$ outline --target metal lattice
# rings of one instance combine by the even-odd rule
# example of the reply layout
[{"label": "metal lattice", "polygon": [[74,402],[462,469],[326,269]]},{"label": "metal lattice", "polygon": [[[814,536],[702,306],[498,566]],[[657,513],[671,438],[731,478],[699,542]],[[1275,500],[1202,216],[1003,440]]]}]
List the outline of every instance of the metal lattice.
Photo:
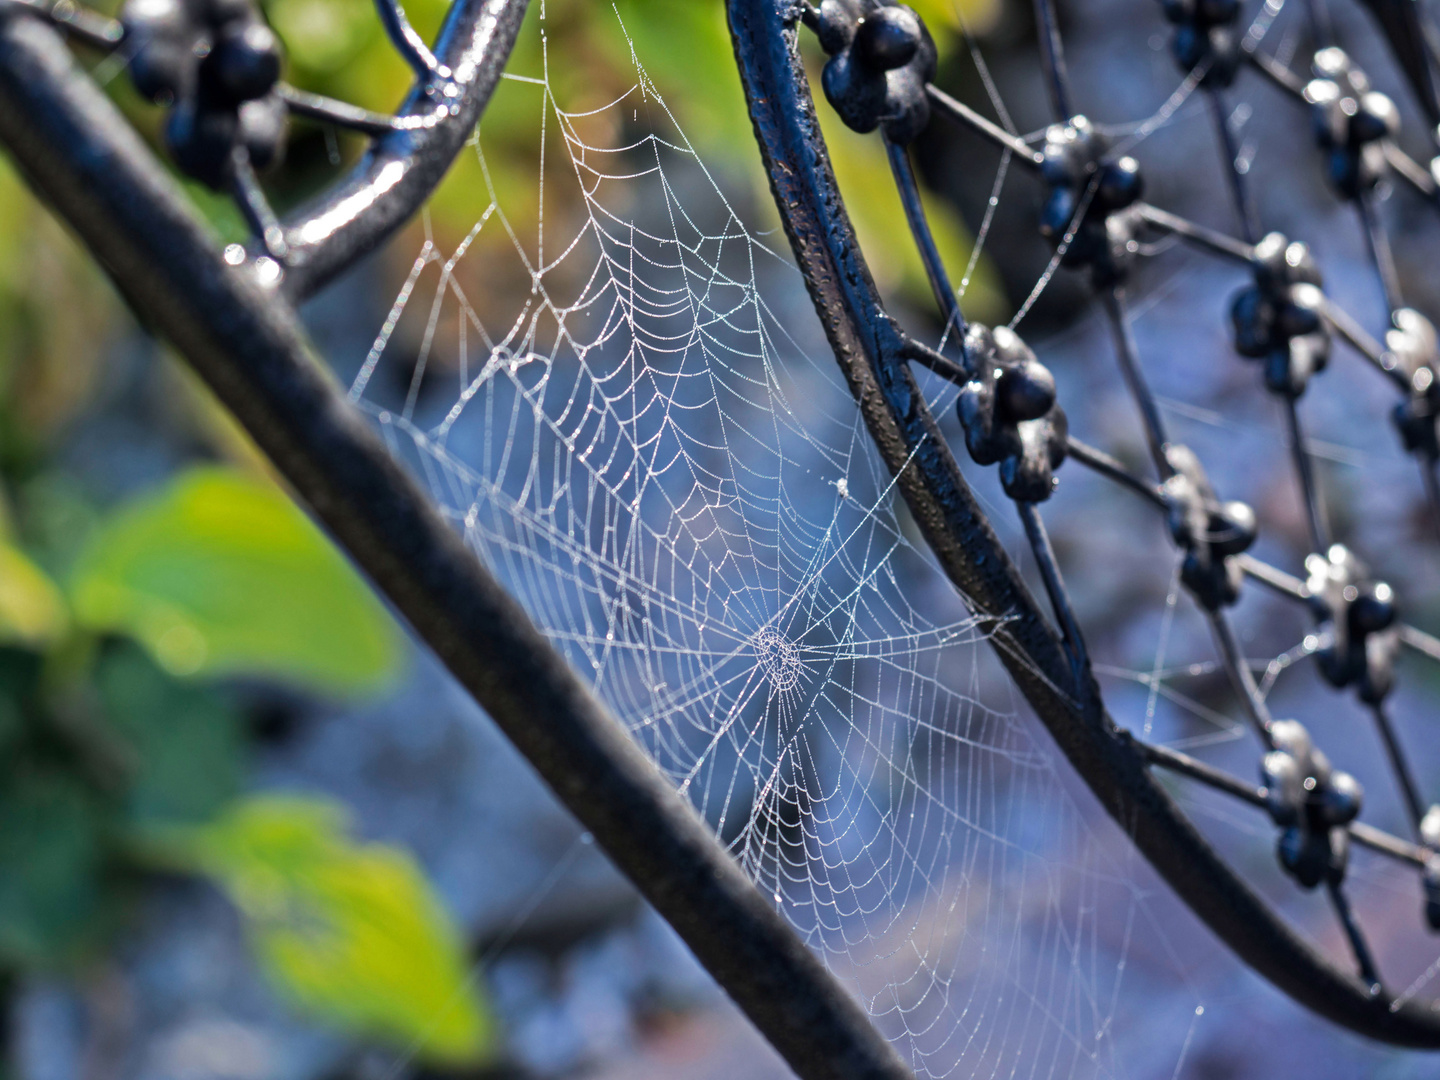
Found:
[{"label": "metal lattice", "polygon": [[[1404,647],[1440,659],[1440,641],[1397,619],[1394,589],[1373,577],[1359,556],[1333,539],[1303,433],[1298,403],[1312,377],[1325,369],[1335,337],[1394,384],[1400,397],[1393,418],[1404,448],[1416,457],[1437,522],[1437,368],[1436,329],[1422,314],[1406,306],[1374,192],[1381,179],[1395,176],[1432,200],[1438,192],[1432,173],[1398,149],[1399,111],[1334,42],[1322,0],[1310,5],[1314,78],[1306,82],[1262,49],[1265,33],[1281,6],[1271,0],[1242,31],[1240,3],[1166,2],[1164,11],[1175,28],[1172,48],[1190,89],[1207,95],[1215,115],[1240,237],[1225,235],[1143,202],[1140,166],[1076,111],[1052,0],[1035,0],[1049,99],[1059,119],[1034,147],[935,87],[935,46],[913,10],[884,0],[828,0],[800,5],[797,15],[829,56],[822,79],[827,100],[848,126],[862,134],[880,129],[906,216],[945,322],[960,344],[954,360],[906,336],[900,354],[955,383],[967,450],[977,465],[999,464],[1001,485],[1016,504],[1076,679],[1076,697],[1085,698],[1089,663],[1082,634],[1038,509],[1058,482],[1056,471],[1067,457],[1140,496],[1164,514],[1183,562],[1180,579],[1211,625],[1221,661],[1263,749],[1259,787],[1176,751],[1132,740],[1145,760],[1267,810],[1280,833],[1278,852],[1282,867],[1305,889],[1324,886],[1352,949],[1357,972],[1372,997],[1386,992],[1344,888],[1349,843],[1359,843],[1414,867],[1423,879],[1430,927],[1440,930],[1440,807],[1426,805],[1385,708],[1397,652]],[[1011,328],[967,325],[928,226],[906,147],[926,126],[933,110],[1040,175],[1046,193],[1039,229],[1054,247],[1053,264],[1087,271],[1113,332],[1118,368],[1142,423],[1156,479],[1137,476],[1108,454],[1070,435],[1052,376]],[[1197,455],[1170,439],[1128,326],[1126,284],[1146,238],[1165,234],[1251,269],[1254,284],[1233,298],[1234,349],[1262,366],[1266,388],[1282,402],[1312,549],[1303,581],[1246,553],[1258,535],[1252,509],[1217,496]],[[1323,293],[1319,268],[1306,245],[1274,232],[1261,236],[1226,116],[1224,93],[1244,68],[1255,69],[1311,110],[1330,185],[1359,214],[1394,326],[1382,345]],[[1357,820],[1363,798],[1356,779],[1332,765],[1299,722],[1272,718],[1227,614],[1246,578],[1309,607],[1317,623],[1319,670],[1338,692],[1352,688],[1369,710],[1414,830],[1411,840],[1389,835]],[[1435,112],[1428,63],[1400,56],[1426,111]],[[1405,5],[1410,23],[1385,30],[1424,41],[1418,7]]]},{"label": "metal lattice", "polygon": [[[1440,659],[1440,641],[1397,619],[1394,592],[1331,536],[1296,405],[1338,339],[1397,387],[1396,425],[1440,518],[1437,333],[1424,317],[1406,306],[1373,192],[1383,176],[1440,198],[1436,174],[1397,149],[1398,112],[1338,48],[1321,0],[1310,5],[1315,79],[1304,81],[1262,47],[1280,0],[1269,0],[1242,33],[1237,0],[1167,2],[1183,86],[1209,98],[1229,171],[1239,239],[1145,203],[1138,164],[1077,113],[1051,0],[1035,0],[1048,88],[1057,120],[1035,147],[934,87],[935,48],[912,10],[887,0],[727,0],[736,51],[759,141],[800,268],[877,447],[940,564],[991,630],[1000,658],[1078,772],[1174,889],[1250,964],[1303,1003],[1354,1029],[1404,1045],[1440,1046],[1434,1011],[1388,993],[1344,891],[1349,844],[1363,844],[1421,873],[1432,925],[1440,925],[1440,809],[1427,807],[1384,709],[1399,649]],[[0,0],[0,138],[102,261],[140,314],[177,344],[331,529],[791,1063],[805,1077],[905,1077],[910,1071],[590,692],[446,525],[377,439],[316,374],[288,303],[310,295],[399,227],[434,188],[485,108],[525,10],[524,0],[456,0],[434,52],[416,35],[393,0],[376,4],[392,43],[416,73],[415,90],[394,117],[305,94],[281,81],[278,43],[248,2],[134,3],[114,22],[59,0]],[[1108,718],[1040,511],[1068,457],[1133,492],[1164,514],[1183,561],[1181,579],[1206,617],[1261,747],[1262,787],[1120,729]],[[907,148],[936,112],[1040,175],[1048,191],[1042,226],[1059,265],[1087,270],[1113,330],[1119,369],[1140,416],[1155,474],[1147,479],[1071,434],[1050,373],[1012,328],[967,324],[929,230]],[[1283,402],[1312,548],[1304,580],[1254,559],[1255,514],[1216,492],[1197,456],[1169,440],[1128,324],[1126,280],[1148,237],[1161,234],[1249,267],[1255,280],[1233,303],[1236,350],[1262,364],[1265,386]],[[1394,325],[1381,344],[1327,297],[1306,246],[1260,230],[1224,117],[1226,87],[1251,68],[1305,104],[1315,118],[1329,180],[1361,217]],[[1300,724],[1271,717],[1227,615],[1248,580],[1311,607],[1322,674],[1339,690],[1353,688],[1371,712],[1414,829],[1408,840],[1361,823],[1359,785],[1324,757]],[[797,42],[802,22],[827,52],[824,93],[850,128],[881,132],[902,203],[947,328],[948,354],[906,335],[885,310],[866,269],[825,155]],[[1347,973],[1312,951],[1223,863],[1153,779],[1155,766],[1267,810],[1278,831],[1281,863],[1302,887],[1325,888],[1354,953]],[[180,169],[235,198],[255,238],[219,251],[171,181],[58,46],[53,27],[80,44],[125,56],[143,92],[167,110],[166,144]],[[1053,619],[1041,614],[965,481],[909,371],[917,363],[956,384],[968,452],[978,465],[996,464],[1037,560]],[[272,212],[255,171],[280,150],[290,116],[346,127],[374,141],[358,169],[286,222]],[[1440,121],[1428,32],[1415,5],[1379,5],[1377,17],[1431,126]]]}]

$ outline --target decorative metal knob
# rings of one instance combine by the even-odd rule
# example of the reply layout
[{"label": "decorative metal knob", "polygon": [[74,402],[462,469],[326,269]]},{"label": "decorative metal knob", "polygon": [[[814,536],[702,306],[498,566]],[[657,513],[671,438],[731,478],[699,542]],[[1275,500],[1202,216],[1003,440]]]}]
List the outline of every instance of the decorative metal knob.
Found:
[{"label": "decorative metal knob", "polygon": [[1291,243],[1279,232],[1266,235],[1255,247],[1253,262],[1255,284],[1235,295],[1231,308],[1236,350],[1245,357],[1264,361],[1265,383],[1272,392],[1294,398],[1302,394],[1312,376],[1325,368],[1329,356],[1330,334],[1321,314],[1325,300],[1321,287],[1321,276],[1308,247],[1299,241]]},{"label": "decorative metal knob", "polygon": [[128,41],[133,43],[131,77],[140,93],[171,110],[164,133],[167,146],[180,170],[213,188],[222,189],[231,184],[234,150],[242,148],[255,168],[263,169],[280,159],[284,143],[288,111],[276,90],[284,57],[280,43],[251,0],[128,0],[120,15]]},{"label": "decorative metal knob", "polygon": [[1304,97],[1312,106],[1316,139],[1326,154],[1328,180],[1342,196],[1353,198],[1374,187],[1389,171],[1384,144],[1398,133],[1400,122],[1398,109],[1389,97],[1371,89],[1368,79],[1343,50],[1331,46],[1316,53],[1313,62],[1316,78],[1305,86]]},{"label": "decorative metal knob", "polygon": [[928,123],[930,112],[925,86],[934,78],[937,60],[935,45],[919,16],[911,8],[885,0],[823,0],[818,9],[817,35],[823,49],[831,56],[822,73],[822,85],[828,101],[849,127],[864,134],[881,127],[890,141],[903,145],[913,140]]},{"label": "decorative metal knob", "polygon": [[999,464],[1002,487],[1011,498],[1027,503],[1047,500],[1056,485],[1055,471],[1065,459],[1068,430],[1066,416],[1056,401],[1054,377],[1015,333],[1004,326],[991,329],[972,323],[967,330],[965,345],[972,375],[959,394],[957,409],[971,457],[980,465]]},{"label": "decorative metal knob", "polygon": [[1137,249],[1136,236],[1143,222],[1131,208],[1143,193],[1143,179],[1136,160],[1127,156],[1104,162],[1105,141],[1084,116],[1075,116],[1065,123],[1052,125],[1046,132],[1041,173],[1050,190],[1041,217],[1040,232],[1058,247],[1067,235],[1071,238],[1061,262],[1070,267],[1089,267],[1097,288],[1121,283],[1127,275]]},{"label": "decorative metal knob", "polygon": [[1185,555],[1181,571],[1181,580],[1206,610],[1213,611],[1236,602],[1244,575],[1233,557],[1245,551],[1253,544],[1257,534],[1256,515],[1247,504],[1237,501],[1221,502],[1216,495],[1197,456],[1186,446],[1172,445],[1166,448],[1166,457],[1175,472],[1163,485],[1172,536]]},{"label": "decorative metal knob", "polygon": [[1306,729],[1294,720],[1274,722],[1270,730],[1275,749],[1263,756],[1260,774],[1266,790],[1268,811],[1282,830],[1277,849],[1281,864],[1304,888],[1313,888],[1323,881],[1337,885],[1343,880],[1348,861],[1349,835],[1346,826],[1358,816],[1363,800],[1363,789],[1351,775],[1333,768],[1324,754],[1314,746]]},{"label": "decorative metal knob", "polygon": [[1396,619],[1395,596],[1389,584],[1372,579],[1365,564],[1343,545],[1335,544],[1324,554],[1311,554],[1306,561],[1311,608],[1330,642],[1316,654],[1322,675],[1337,688],[1356,685],[1361,700],[1372,705],[1381,702],[1393,686],[1394,661],[1400,645]]}]

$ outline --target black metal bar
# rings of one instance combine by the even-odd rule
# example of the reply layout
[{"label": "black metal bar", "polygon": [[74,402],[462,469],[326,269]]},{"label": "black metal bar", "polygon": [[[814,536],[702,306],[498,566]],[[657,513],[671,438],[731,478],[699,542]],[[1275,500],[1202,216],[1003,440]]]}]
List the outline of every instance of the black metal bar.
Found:
[{"label": "black metal bar", "polygon": [[1073,97],[1063,47],[1054,0],[1034,0],[1033,4],[1047,85],[1053,109],[1058,119],[1067,120],[1074,116]]},{"label": "black metal bar", "polygon": [[1264,788],[1240,780],[1204,762],[1169,748],[1153,744],[1144,743],[1137,739],[1135,744],[1150,763],[1189,777],[1257,807],[1267,808],[1267,796]]},{"label": "black metal bar", "polygon": [[1149,764],[1107,716],[1093,679],[1078,699],[1066,691],[1071,680],[1067,655],[989,524],[954,460],[901,355],[904,337],[886,313],[848,220],[825,149],[798,44],[794,0],[727,0],[728,15],[751,115],[780,216],[826,336],[874,443],[938,563],[989,629],[997,655],[1062,752],[1126,835],[1198,916],[1256,971],[1306,1006],[1353,1030],[1405,1045],[1440,1046],[1440,1019],[1423,1003],[1372,996],[1368,986],[1318,953],[1277,916],[1217,855],[1150,774]]},{"label": "black metal bar", "polygon": [[1165,452],[1168,440],[1156,400],[1150,391],[1141,370],[1136,346],[1126,318],[1123,287],[1118,285],[1111,289],[1102,291],[1101,298],[1111,326],[1122,375],[1132,398],[1140,413],[1148,447],[1160,478],[1166,479],[1174,472]]},{"label": "black metal bar", "polygon": [[248,151],[244,146],[236,146],[231,152],[231,171],[234,197],[237,205],[253,232],[260,240],[268,254],[282,263],[288,253],[283,231],[266,197],[252,166]]},{"label": "black metal bar", "polygon": [[1397,146],[1393,141],[1386,140],[1381,144],[1387,162],[1395,172],[1418,192],[1424,196],[1434,198],[1437,193],[1435,181],[1427,169],[1422,166]]},{"label": "black metal bar", "polygon": [[[1146,743],[1135,738],[1134,743],[1151,764],[1181,774],[1261,809],[1268,809],[1267,793],[1264,787],[1248,783],[1200,760],[1167,747]],[[1352,840],[1359,845],[1419,868],[1426,866],[1429,853],[1420,846],[1358,821],[1347,826]]]},{"label": "black metal bar", "polygon": [[303,300],[379,245],[413,216],[439,182],[472,133],[501,76],[529,0],[456,0],[449,10],[434,52],[450,73],[443,86],[427,78],[421,79],[396,114],[403,126],[379,137],[349,177],[327,191],[320,199],[286,218],[283,223],[289,250],[284,287],[290,297]]},{"label": "black metal bar", "polygon": [[1440,662],[1440,640],[1433,636],[1411,625],[1402,624],[1399,629],[1400,641],[1412,650]]},{"label": "black metal bar", "polygon": [[76,65],[56,32],[34,19],[0,16],[0,139],[30,183],[87,244],[143,321],[169,339],[243,425],[311,509],[498,725],[801,1077],[902,1080],[911,1074],[851,997],[721,847],[715,836],[445,521],[312,356],[292,310],[247,267],[227,267],[212,234],[116,108]]},{"label": "black metal bar", "polygon": [[1287,396],[1283,407],[1288,425],[1289,443],[1292,459],[1300,485],[1313,551],[1324,554],[1330,546],[1329,534],[1321,503],[1321,496],[1314,473],[1313,460],[1304,446],[1303,432],[1299,417],[1297,399]]},{"label": "black metal bar", "polygon": [[392,131],[422,127],[429,116],[411,116],[404,119],[375,112],[323,96],[298,89],[282,82],[276,88],[291,114],[323,123],[327,123],[374,137],[385,135]]},{"label": "black metal bar", "polygon": [[1333,23],[1328,9],[1327,0],[1306,0],[1305,6],[1313,40],[1317,49],[1332,45],[1335,39]]},{"label": "black metal bar", "polygon": [[1016,506],[1043,581],[1049,599],[1069,651],[1078,692],[1082,692],[1089,662],[1083,636],[1062,578],[1061,572],[1037,505],[1031,502],[1017,501]]},{"label": "black metal bar", "polygon": [[1139,203],[1133,208],[1149,225],[1165,232],[1174,234],[1195,246],[1240,262],[1249,263],[1253,257],[1253,245],[1230,237],[1220,232],[1187,220],[1179,216],[1146,203]]},{"label": "black metal bar", "polygon": [[1399,368],[1394,359],[1379,342],[1375,341],[1350,314],[1327,298],[1323,298],[1319,312],[1327,325],[1373,366],[1392,381],[1402,393],[1408,395],[1412,390],[1407,377]]},{"label": "black metal bar", "polygon": [[1224,666],[1260,739],[1267,749],[1273,748],[1273,740],[1270,731],[1273,721],[1268,706],[1255,681],[1253,673],[1246,662],[1228,618],[1223,609],[1207,612],[1211,627],[1220,649]]},{"label": "black metal bar", "polygon": [[1351,909],[1342,887],[1339,883],[1327,880],[1326,884],[1329,897],[1349,941],[1361,979],[1370,986],[1372,995],[1377,998],[1383,995],[1383,987],[1371,952]]},{"label": "black metal bar", "polygon": [[1231,129],[1222,91],[1216,87],[1208,87],[1206,96],[1225,157],[1225,169],[1243,236],[1248,244],[1253,245],[1258,238],[1258,227],[1255,220],[1253,203],[1249,196],[1244,175],[1239,168],[1239,149]]},{"label": "black metal bar", "polygon": [[1380,218],[1373,193],[1361,192],[1356,199],[1369,252],[1381,284],[1387,306],[1387,316],[1404,306],[1403,298],[1388,235]]},{"label": "black metal bar", "polygon": [[953,332],[962,343],[966,325],[957,297],[940,256],[925,214],[919,190],[906,148],[887,139],[886,144],[887,156],[911,233],[918,250],[936,301],[946,321],[946,338]]},{"label": "black metal bar", "polygon": [[1377,703],[1371,709],[1398,787],[1417,837],[1420,835],[1420,824],[1427,809],[1419,794],[1419,790],[1383,703]]},{"label": "black metal bar", "polygon": [[1418,845],[1403,840],[1383,831],[1357,821],[1350,824],[1349,829],[1352,839],[1357,843],[1370,849],[1408,863],[1422,869],[1426,866],[1430,853]]},{"label": "black metal bar", "polygon": [[1440,121],[1440,99],[1437,95],[1432,58],[1429,47],[1434,42],[1434,26],[1426,16],[1426,8],[1413,0],[1365,0],[1365,4],[1378,22],[1392,54],[1398,62],[1432,130]]},{"label": "black metal bar", "polygon": [[1425,490],[1433,527],[1440,533],[1440,475],[1437,475],[1437,468],[1440,464],[1436,459],[1423,455],[1417,455],[1423,486]]},{"label": "black metal bar", "polygon": [[901,354],[904,359],[918,363],[955,384],[962,386],[970,380],[970,374],[965,366],[921,342],[907,336],[902,345]]},{"label": "black metal bar", "polygon": [[1036,168],[1044,163],[1044,155],[968,106],[931,84],[926,84],[928,98],[944,115],[984,135],[1003,149],[1010,150],[1021,163]]},{"label": "black metal bar", "polygon": [[1277,593],[1291,599],[1307,601],[1311,595],[1304,581],[1265,563],[1246,553],[1235,557],[1245,574],[1265,585]]},{"label": "black metal bar", "polygon": [[1254,67],[1281,89],[1292,96],[1303,98],[1305,84],[1305,80],[1293,73],[1277,59],[1257,49],[1249,50],[1248,55]]},{"label": "black metal bar", "polygon": [[1162,491],[1152,483],[1135,476],[1118,460],[1090,445],[1070,436],[1067,440],[1067,455],[1088,468],[1137,493],[1163,510],[1169,509]]}]

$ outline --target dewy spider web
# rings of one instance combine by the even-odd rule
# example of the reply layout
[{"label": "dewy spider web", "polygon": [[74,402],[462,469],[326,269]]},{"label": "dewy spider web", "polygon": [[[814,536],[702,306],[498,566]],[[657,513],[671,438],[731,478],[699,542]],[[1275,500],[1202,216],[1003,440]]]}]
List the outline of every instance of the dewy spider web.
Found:
[{"label": "dewy spider web", "polygon": [[[473,231],[453,249],[427,239],[353,382],[352,394],[428,481],[436,501],[715,828],[754,879],[855,989],[923,1075],[1179,1075],[1204,1009],[1165,923],[1174,902],[1149,894],[1145,872],[1113,828],[1093,829],[1057,754],[1013,711],[979,626],[912,536],[843,381],[810,323],[789,258],[743,224],[637,63],[635,86],[601,108],[569,113],[541,71],[513,70],[502,93],[530,96],[545,153],[540,214],[531,233],[486,184]],[[1141,684],[1146,733],[1161,699],[1216,722],[1227,739],[1240,727],[1173,687],[1192,667],[1169,670],[1170,603],[1160,646],[1145,670],[1109,669]],[[472,292],[473,261],[482,250],[487,279],[522,283],[498,298]],[[1200,794],[1196,807],[1239,824],[1239,812]],[[951,406],[950,389],[934,383],[937,413]],[[431,392],[448,368],[453,394]]]}]

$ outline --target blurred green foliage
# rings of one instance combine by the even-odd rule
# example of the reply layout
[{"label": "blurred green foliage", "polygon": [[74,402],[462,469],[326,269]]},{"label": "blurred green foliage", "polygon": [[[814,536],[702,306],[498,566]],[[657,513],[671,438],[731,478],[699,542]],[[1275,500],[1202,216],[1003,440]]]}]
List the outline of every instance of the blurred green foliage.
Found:
[{"label": "blurred green foliage", "polygon": [[492,1051],[493,1031],[483,999],[470,978],[462,938],[412,858],[393,846],[354,843],[346,834],[343,811],[326,801],[295,796],[244,796],[249,735],[235,694],[205,677],[244,675],[332,695],[374,690],[395,674],[402,654],[400,634],[364,583],[310,521],[271,482],[233,469],[203,466],[183,471],[160,489],[122,503],[108,514],[59,513],[62,522],[88,521],[88,533],[69,560],[50,549],[48,561],[73,564],[60,585],[17,545],[32,517],[56,516],[56,482],[41,470],[27,485],[50,496],[26,500],[0,540],[0,986],[27,970],[76,970],[113,938],[153,871],[207,876],[232,897],[251,929],[257,958],[284,994],[313,1016],[440,1063],[478,1063]]},{"label": "blurred green foliage", "polygon": [[344,809],[319,799],[259,794],[239,801],[208,825],[151,829],[139,842],[141,857],[157,867],[206,875],[219,883],[245,916],[260,956],[301,1008],[354,1029],[388,1037],[432,1061],[473,1064],[491,1052],[494,1033],[475,981],[468,975],[460,933],[430,891],[413,858],[390,846],[356,843],[347,836]]},{"label": "blurred green foliage", "polygon": [[46,574],[21,550],[8,543],[0,542],[0,642],[41,647],[59,638],[66,628],[68,618],[61,593]]},{"label": "blurred green foliage", "polygon": [[394,676],[400,653],[395,625],[354,571],[303,513],[271,483],[218,467],[189,470],[155,495],[133,501],[95,530],[69,582],[78,624],[89,629],[128,634],[145,645],[164,668],[177,676],[257,673],[332,694],[370,691]]},{"label": "blurred green foliage", "polygon": [[44,723],[40,689],[42,660],[35,654],[5,648],[0,651],[0,967],[15,969],[55,965],[80,953],[99,939],[100,922],[108,913],[103,902],[108,814],[113,802],[107,796],[107,768],[97,766],[95,748],[74,745],[63,724]]},{"label": "blurred green foliage", "polygon": [[[82,973],[126,927],[157,868],[138,840],[164,830],[235,836],[245,821],[276,826],[288,815],[314,842],[295,848],[287,871],[297,883],[294,911],[308,905],[314,918],[287,926],[255,915],[234,896],[255,930],[256,956],[279,990],[317,1018],[438,1062],[478,1061],[488,1053],[492,1032],[482,997],[465,979],[469,964],[458,932],[412,859],[398,848],[349,842],[332,805],[295,796],[246,817],[251,734],[243,703],[228,680],[238,676],[332,697],[376,692],[394,680],[403,654],[400,633],[358,574],[262,472],[205,466],[183,472],[158,489],[106,509],[55,456],[89,422],[113,340],[127,330],[105,277],[36,203],[0,157],[0,999],[28,972]],[[161,418],[177,443],[204,446],[250,465],[256,458],[191,385],[171,372]],[[186,184],[209,219],[226,239],[244,237],[243,222],[228,199]],[[214,862],[162,868],[209,877],[231,894],[248,872]],[[123,109],[153,138],[157,119],[118,78],[109,83]],[[362,2],[338,4],[376,40],[373,8]],[[396,97],[408,78],[403,68],[392,70]],[[360,74],[355,82],[371,91],[384,82]]]},{"label": "blurred green foliage", "polygon": [[228,699],[204,686],[172,679],[137,648],[111,646],[94,671],[94,685],[108,728],[125,750],[126,777],[122,790],[124,819],[138,827],[154,822],[203,821],[221,810],[242,789],[247,753],[246,737],[239,712]]},{"label": "blurred green foliage", "polygon": [[240,789],[246,755],[240,716],[227,699],[204,688],[174,682],[133,647],[117,642],[96,649],[88,679],[59,682],[52,657],[14,648],[0,650],[0,906],[0,969],[54,969],[83,961],[122,917],[133,893],[134,877],[119,854],[127,831],[146,821],[198,820],[216,811]]}]

